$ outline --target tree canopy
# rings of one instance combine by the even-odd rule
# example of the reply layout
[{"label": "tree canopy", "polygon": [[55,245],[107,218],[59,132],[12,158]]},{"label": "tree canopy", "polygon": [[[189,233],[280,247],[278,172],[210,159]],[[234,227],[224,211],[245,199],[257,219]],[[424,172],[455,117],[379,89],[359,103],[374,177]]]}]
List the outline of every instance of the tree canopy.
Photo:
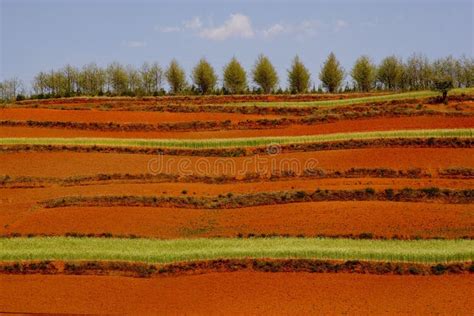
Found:
[{"label": "tree canopy", "polygon": [[301,61],[297,55],[293,60],[293,62],[290,70],[288,70],[288,78],[289,88],[292,93],[304,93],[308,91],[310,83],[310,73],[303,63]]},{"label": "tree canopy", "polygon": [[202,94],[207,94],[213,91],[217,82],[217,77],[213,68],[207,61],[206,59],[202,58],[194,68],[192,72],[193,81],[194,83]]},{"label": "tree canopy", "polygon": [[351,71],[351,75],[354,81],[356,88],[360,91],[370,91],[373,87],[375,83],[376,73],[376,68],[374,64],[373,64],[368,56],[360,56],[356,61]]},{"label": "tree canopy", "polygon": [[344,78],[344,71],[339,62],[336,58],[335,54],[331,52],[325,62],[321,70],[319,77],[324,87],[328,92],[333,93],[337,91],[341,85]]},{"label": "tree canopy", "polygon": [[229,93],[233,94],[242,93],[246,91],[247,87],[247,77],[246,73],[244,69],[235,57],[224,67],[224,72],[223,76],[224,82],[224,87]]},{"label": "tree canopy", "polygon": [[186,86],[186,82],[185,73],[184,69],[181,67],[177,61],[173,59],[167,69],[165,73],[165,76],[168,83],[170,87],[170,89],[173,94],[177,94],[183,91],[183,90]]},{"label": "tree canopy", "polygon": [[260,55],[257,60],[252,71],[253,79],[254,83],[259,86],[260,89],[265,93],[271,93],[275,88],[278,82],[278,76],[276,71],[274,67],[268,58],[264,55]]}]

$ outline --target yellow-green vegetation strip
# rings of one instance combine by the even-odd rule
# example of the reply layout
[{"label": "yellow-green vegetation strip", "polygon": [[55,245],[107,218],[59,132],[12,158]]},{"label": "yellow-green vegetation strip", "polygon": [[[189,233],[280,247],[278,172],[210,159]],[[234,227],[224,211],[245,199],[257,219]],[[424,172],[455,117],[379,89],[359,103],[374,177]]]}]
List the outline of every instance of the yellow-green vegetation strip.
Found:
[{"label": "yellow-green vegetation strip", "polygon": [[474,240],[412,240],[408,241],[392,240],[365,240],[325,238],[285,238],[279,237],[242,239],[238,238],[184,239],[170,240],[148,239],[92,238],[48,237],[31,238],[0,238],[0,260],[5,261],[38,260],[91,260],[124,261],[154,263],[167,263],[189,261],[218,259],[261,258],[284,259],[294,258],[309,259],[340,260],[368,260],[397,262],[430,263],[472,262],[474,258]]},{"label": "yellow-green vegetation strip", "polygon": [[335,141],[360,140],[379,139],[408,138],[472,138],[474,134],[474,129],[440,129],[424,130],[420,129],[418,130],[405,130],[385,131],[346,133],[300,136],[284,136],[268,137],[205,139],[139,139],[105,138],[0,138],[0,145],[48,145],[71,146],[102,146],[125,147],[179,148],[206,149],[214,148],[253,147],[275,145],[328,142]]},{"label": "yellow-green vegetation strip", "polygon": [[[221,106],[248,106],[271,107],[322,107],[343,106],[378,102],[382,102],[400,100],[420,99],[424,99],[439,96],[439,92],[427,90],[427,91],[406,92],[402,93],[390,94],[357,98],[350,98],[333,100],[313,101],[309,101],[297,102],[293,101],[273,102],[253,102],[233,103],[215,104]],[[458,88],[450,91],[449,95],[471,94],[474,93],[474,88]]]}]

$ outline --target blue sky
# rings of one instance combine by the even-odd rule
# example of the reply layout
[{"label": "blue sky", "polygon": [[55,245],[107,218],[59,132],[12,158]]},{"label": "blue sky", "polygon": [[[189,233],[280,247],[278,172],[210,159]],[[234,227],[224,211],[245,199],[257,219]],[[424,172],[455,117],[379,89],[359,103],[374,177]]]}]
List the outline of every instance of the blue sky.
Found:
[{"label": "blue sky", "polygon": [[363,0],[355,1],[262,1],[173,1],[49,0],[1,0],[1,52],[0,79],[17,76],[29,84],[35,73],[58,68],[68,63],[79,67],[92,61],[104,66],[113,61],[139,66],[145,61],[157,61],[164,67],[175,57],[188,72],[201,57],[206,57],[214,66],[220,76],[224,65],[233,56],[237,57],[247,69],[251,68],[257,56],[262,53],[270,57],[280,75],[280,85],[286,86],[286,70],[297,53],[311,70],[315,83],[322,63],[330,51],[334,52],[345,68],[349,70],[355,59],[362,54],[369,54],[376,62],[388,55],[395,54],[404,58],[415,52],[425,53],[430,59],[450,55],[459,56],[463,54],[473,57],[473,1],[384,0],[372,1]]}]

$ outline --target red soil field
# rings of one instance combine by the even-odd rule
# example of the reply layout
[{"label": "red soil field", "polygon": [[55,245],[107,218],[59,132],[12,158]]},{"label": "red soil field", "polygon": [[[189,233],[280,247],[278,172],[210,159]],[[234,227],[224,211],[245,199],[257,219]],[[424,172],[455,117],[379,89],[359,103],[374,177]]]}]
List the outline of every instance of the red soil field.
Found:
[{"label": "red soil field", "polygon": [[184,196],[182,192],[186,191],[188,196],[216,196],[229,193],[240,194],[263,192],[297,190],[314,191],[315,189],[344,190],[363,189],[370,187],[380,191],[387,188],[400,189],[407,187],[416,188],[431,187],[435,186],[440,188],[463,189],[474,188],[474,180],[464,179],[393,179],[371,178],[358,178],[348,179],[342,178],[340,179],[300,179],[260,182],[216,184],[194,183],[156,183],[122,182],[118,181],[112,182],[96,182],[90,185],[60,186],[56,185],[33,188],[0,188],[0,196],[5,197],[0,210],[4,210],[0,217],[10,213],[20,216],[19,212],[28,210],[39,202],[46,200],[70,196],[124,195],[165,195]]},{"label": "red soil field", "polygon": [[[193,183],[146,183],[119,181],[93,182],[87,185],[66,186],[51,185],[43,188],[0,188],[1,203],[0,208],[0,226],[7,229],[0,228],[0,233],[6,234],[11,232],[32,233],[49,233],[62,234],[73,231],[101,233],[106,232],[117,232],[117,228],[109,224],[114,222],[109,216],[117,213],[118,218],[123,218],[125,223],[133,218],[140,226],[143,222],[137,214],[142,214],[143,218],[154,224],[161,222],[174,233],[169,234],[167,229],[157,228],[160,232],[158,235],[144,226],[144,230],[133,228],[133,234],[150,235],[157,237],[180,237],[181,231],[209,231],[200,227],[192,228],[192,220],[197,218],[197,222],[202,222],[201,217],[207,218],[207,213],[218,215],[218,213],[207,211],[186,211],[170,209],[142,211],[131,208],[112,208],[111,215],[107,209],[76,208],[61,210],[37,210],[37,203],[45,200],[69,196],[122,195],[182,195],[183,189],[191,196],[215,196],[228,193],[241,194],[253,192],[296,190],[312,191],[317,188],[326,189],[362,189],[370,187],[380,190],[387,188],[400,188],[409,187],[413,188],[428,187],[455,188],[459,189],[474,188],[474,180],[458,179],[410,179],[396,178],[392,179],[374,178],[341,178],[337,179],[298,179],[261,182],[217,184]],[[315,224],[309,223],[308,230],[295,222],[294,227],[289,228],[272,224],[272,218],[279,223],[283,218],[273,218],[272,214],[269,219],[257,216],[250,228],[240,231],[235,227],[243,228],[242,224],[222,223],[223,216],[218,224],[223,227],[229,226],[230,231],[219,229],[211,231],[211,235],[225,235],[234,236],[240,232],[251,233],[255,232],[266,233],[276,232],[298,234],[298,231],[315,235],[323,229],[317,225],[322,222],[317,220]],[[163,222],[162,216],[169,214],[176,220],[174,215],[179,213],[184,216],[185,225],[180,228],[181,222]],[[469,233],[464,230],[454,229],[453,235],[442,233],[446,237],[463,236]],[[241,214],[247,214],[248,210],[240,212],[223,211],[222,215],[235,213],[239,219]],[[307,209],[307,213],[316,214],[310,209],[322,207],[326,204],[311,204],[312,207]],[[279,206],[281,209],[290,211],[296,207],[291,204],[285,207]],[[125,230],[119,229],[117,234],[127,234],[126,229],[134,227],[125,225]],[[449,227],[462,227],[461,223],[451,223]],[[102,217],[104,221],[98,226],[96,220]],[[422,206],[432,210],[433,203]],[[305,224],[304,213],[298,221]],[[354,227],[356,233],[366,232],[362,229],[358,230]],[[271,211],[271,208],[261,207],[262,210]],[[344,233],[332,231],[326,233],[341,234]],[[446,222],[446,218],[439,222]],[[32,214],[31,209],[36,209]],[[130,212],[132,217],[127,217]],[[215,218],[208,221],[214,222]],[[454,212],[449,215],[458,214]],[[288,217],[292,216],[289,212]]]},{"label": "red soil field", "polygon": [[147,279],[107,276],[23,275],[0,275],[0,311],[12,313],[25,313],[29,312],[42,313],[131,314],[253,314],[268,315],[283,314],[322,314],[326,315],[339,314],[404,314],[419,315],[423,314],[468,315],[474,313],[474,304],[472,298],[474,276],[412,276],[345,274],[274,273],[256,272],[230,272],[186,276],[154,278]]},{"label": "red soil field", "polygon": [[[474,188],[474,180],[442,179],[387,179],[371,178],[349,179],[342,178],[227,184],[180,183],[131,183],[115,181],[65,187],[54,185],[41,188],[0,188],[0,235],[19,233],[23,235],[32,234],[63,235],[67,233],[129,235],[158,238],[235,237],[239,234],[266,234],[318,236],[358,235],[371,232],[375,237],[426,238],[442,237],[449,238],[474,237],[474,210],[470,204],[454,204],[366,201],[310,202],[219,210],[137,207],[71,207],[44,209],[37,202],[48,199],[74,195],[181,195],[185,189],[188,196],[213,196],[230,192],[237,194],[263,191],[333,189],[359,189],[369,187],[377,189],[411,187]],[[268,273],[246,271],[214,273],[207,272],[202,274],[146,278],[109,276],[37,275],[0,275],[0,313],[20,313],[211,314],[436,314],[474,314],[474,304],[471,298],[474,285],[474,275],[414,276],[348,274]],[[50,177],[94,175],[101,173],[166,173],[243,176],[247,172],[267,173],[273,170],[294,170],[298,173],[307,168],[342,170],[353,168],[379,168],[406,169],[418,167],[436,174],[438,168],[461,167],[474,168],[473,148],[370,148],[361,149],[307,152],[236,158],[167,156],[133,154],[53,152],[0,153],[0,175]],[[333,123],[312,125],[294,125],[275,129],[172,132],[113,132],[44,128],[0,127],[0,137],[108,137],[141,138],[193,138],[197,139],[266,136],[286,136],[405,129],[474,128],[474,117],[419,116],[337,121]],[[213,113],[128,112],[87,110],[81,111],[38,109],[0,109],[0,120],[142,123],[205,121],[272,119],[280,116]],[[102,104],[121,106],[181,104],[210,104],[251,101],[296,101],[336,98],[359,97],[363,94],[325,96],[238,96],[138,98],[82,98],[25,101],[21,103],[75,107]]]},{"label": "red soil field", "polygon": [[15,120],[24,121],[28,120],[41,121],[81,122],[104,122],[127,123],[151,123],[174,122],[201,121],[222,121],[229,120],[234,121],[263,119],[273,119],[280,116],[274,115],[263,115],[232,113],[208,113],[204,112],[192,113],[149,112],[121,111],[77,110],[32,109],[26,108],[8,108],[4,109],[0,109],[0,120]]},{"label": "red soil field", "polygon": [[72,195],[90,196],[95,195],[159,195],[163,194],[170,195],[182,195],[183,190],[187,190],[187,195],[204,196],[215,196],[231,192],[235,194],[243,194],[253,192],[262,192],[296,190],[314,191],[316,188],[334,190],[340,190],[363,189],[369,187],[379,190],[390,188],[399,189],[407,187],[416,188],[435,187],[457,189],[474,188],[474,179],[441,179],[433,178],[429,179],[377,178],[341,178],[339,179],[297,179],[277,181],[246,182],[219,184],[193,183],[180,182],[176,183],[166,183],[112,182],[98,182],[88,185],[66,186],[50,186],[34,188],[0,188],[0,195],[9,197],[10,202],[38,201]]},{"label": "red soil field", "polygon": [[269,129],[204,131],[168,132],[139,132],[80,130],[48,128],[16,127],[0,127],[0,137],[99,137],[122,138],[172,138],[195,139],[224,138],[253,137],[278,136],[293,136],[351,132],[379,131],[407,129],[463,128],[470,128],[474,127],[474,117],[431,117],[422,116],[418,117],[378,118],[363,120],[350,120],[314,125],[292,125],[283,128]]},{"label": "red soil field", "polygon": [[396,235],[407,238],[417,236],[425,238],[443,237],[448,238],[474,237],[474,211],[469,204],[446,204],[424,203],[365,201],[363,202],[313,202],[263,206],[223,210],[207,210],[172,208],[130,207],[72,207],[48,209],[36,209],[24,212],[19,211],[9,217],[3,217],[0,230],[1,234],[21,233],[23,236],[30,233],[62,235],[73,232],[82,233],[125,235],[132,234],[149,237],[162,238],[234,237],[240,234],[283,234],[312,236],[323,235],[327,236],[356,235],[367,233],[390,238]]},{"label": "red soil field", "polygon": [[[218,175],[223,174],[232,175],[258,171],[262,172],[277,169],[286,169],[290,166],[299,167],[299,172],[306,167],[340,170],[346,170],[352,168],[383,168],[404,169],[415,168],[432,169],[454,167],[474,168],[474,150],[469,148],[368,148],[366,149],[334,150],[326,151],[289,153],[251,157],[228,158],[214,157],[162,156],[155,155],[100,153],[50,152],[0,153],[0,174],[14,176],[64,177],[79,175],[95,175],[99,173],[130,173],[130,174],[155,172],[160,173],[178,173],[179,168],[182,172],[202,175]],[[188,166],[179,165],[183,160],[190,161]]]}]

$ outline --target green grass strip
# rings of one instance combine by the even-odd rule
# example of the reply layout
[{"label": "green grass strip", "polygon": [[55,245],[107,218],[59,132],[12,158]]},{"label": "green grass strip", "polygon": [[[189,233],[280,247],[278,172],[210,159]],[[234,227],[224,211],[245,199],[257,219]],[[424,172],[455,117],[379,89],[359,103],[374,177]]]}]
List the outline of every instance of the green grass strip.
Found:
[{"label": "green grass strip", "polygon": [[337,141],[379,139],[402,138],[472,138],[474,134],[474,129],[444,129],[420,130],[406,130],[384,131],[328,134],[319,135],[297,136],[262,137],[242,138],[190,139],[133,139],[111,138],[0,138],[0,145],[58,145],[81,146],[103,146],[126,147],[178,148],[185,148],[196,149],[256,147],[260,146],[275,145],[326,142]]},{"label": "green grass strip", "polygon": [[[439,96],[439,92],[427,90],[429,91],[424,91],[408,92],[375,96],[356,98],[350,98],[334,100],[312,101],[294,102],[296,101],[270,102],[253,102],[233,103],[217,104],[220,106],[248,106],[271,107],[327,107],[353,105],[376,102],[382,102],[398,100],[420,99],[424,99]],[[458,88],[450,91],[449,95],[469,94],[474,93],[474,88]]]},{"label": "green grass strip", "polygon": [[160,263],[216,259],[259,258],[271,258],[275,259],[296,258],[334,260],[368,260],[398,262],[427,263],[445,263],[474,261],[474,240],[414,240],[410,241],[388,240],[366,240],[319,238],[266,238],[244,239],[185,239],[169,240],[147,239],[87,238],[53,237],[39,237],[37,238],[0,238],[0,260],[5,261],[32,260],[103,260]]}]

